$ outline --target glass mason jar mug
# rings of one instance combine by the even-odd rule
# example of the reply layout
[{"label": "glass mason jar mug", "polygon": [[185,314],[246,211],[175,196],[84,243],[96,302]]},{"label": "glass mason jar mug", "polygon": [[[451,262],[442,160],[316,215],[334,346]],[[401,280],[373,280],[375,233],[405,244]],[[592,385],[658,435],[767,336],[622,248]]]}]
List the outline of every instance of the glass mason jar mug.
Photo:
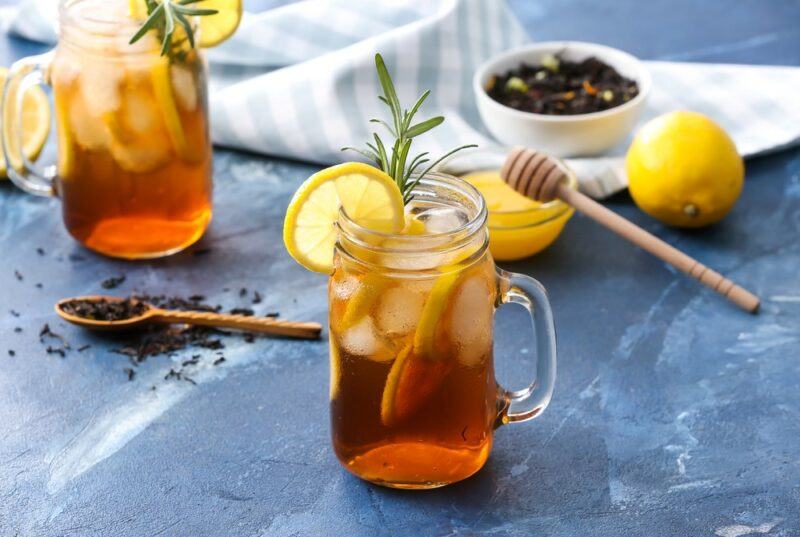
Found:
[{"label": "glass mason jar mug", "polygon": [[[201,237],[212,216],[212,155],[208,124],[206,67],[200,51],[191,48],[182,29],[177,29],[171,49],[162,57],[158,34],[153,31],[132,46],[128,42],[141,23],[128,16],[128,0],[61,0],[59,15],[60,26],[58,47],[43,55],[26,58],[13,65],[3,97],[4,151],[11,179],[22,189],[35,194],[61,197],[64,224],[69,233],[86,247],[107,255],[125,258],[149,258],[167,255],[189,246]],[[40,82],[50,84],[53,90],[58,151],[57,165],[38,170],[19,149],[21,134],[22,98],[26,91]]]},{"label": "glass mason jar mug", "polygon": [[[419,183],[409,210],[412,219],[402,235],[389,235],[366,230],[340,212],[334,270],[329,283],[331,384],[330,398],[333,447],[344,468],[367,481],[396,488],[421,489],[443,486],[469,477],[481,468],[490,454],[494,429],[502,424],[528,420],[542,412],[550,401],[556,373],[556,347],[552,314],[544,288],[533,278],[496,269],[489,252],[485,202],[475,188],[458,178],[432,173]],[[495,382],[493,359],[493,315],[498,305],[510,302],[523,305],[532,316],[537,348],[537,378],[528,388],[510,393]]]}]

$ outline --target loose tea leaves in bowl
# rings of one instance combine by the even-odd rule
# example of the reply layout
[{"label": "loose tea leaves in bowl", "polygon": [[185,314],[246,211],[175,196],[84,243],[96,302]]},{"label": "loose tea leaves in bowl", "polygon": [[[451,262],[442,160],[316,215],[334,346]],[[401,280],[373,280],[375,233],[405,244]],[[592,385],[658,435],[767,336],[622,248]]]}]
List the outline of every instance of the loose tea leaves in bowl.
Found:
[{"label": "loose tea leaves in bowl", "polygon": [[77,299],[68,301],[60,305],[60,308],[63,312],[73,316],[85,319],[100,321],[119,321],[131,319],[140,316],[146,312],[148,307],[143,303],[131,298],[127,298],[123,300],[111,301],[102,298],[97,300]]},{"label": "loose tea leaves in bowl", "polygon": [[595,57],[591,57],[579,62],[566,60],[557,55],[545,55],[539,64],[522,64],[517,68],[500,75],[495,75],[489,80],[486,90],[490,97],[501,104],[521,111],[549,115],[576,115],[602,111],[622,105],[631,100],[639,94],[638,82],[623,76],[614,68]]}]

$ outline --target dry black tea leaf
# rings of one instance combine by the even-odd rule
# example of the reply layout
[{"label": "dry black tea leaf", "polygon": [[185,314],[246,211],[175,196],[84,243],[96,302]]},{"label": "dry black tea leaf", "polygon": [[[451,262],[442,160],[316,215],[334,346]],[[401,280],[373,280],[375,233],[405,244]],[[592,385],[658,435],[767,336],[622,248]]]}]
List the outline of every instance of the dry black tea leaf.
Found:
[{"label": "dry black tea leaf", "polygon": [[567,60],[558,56],[545,56],[539,64],[522,64],[517,68],[493,77],[486,89],[488,95],[496,101],[506,106],[522,111],[548,115],[574,115],[596,112],[616,107],[626,103],[638,95],[639,91],[637,82],[625,77],[609,65],[593,56],[579,62]]},{"label": "dry black tea leaf", "polygon": [[105,289],[112,289],[116,288],[120,285],[125,282],[127,276],[121,275],[120,276],[107,278],[107,279],[101,282],[101,286]]}]

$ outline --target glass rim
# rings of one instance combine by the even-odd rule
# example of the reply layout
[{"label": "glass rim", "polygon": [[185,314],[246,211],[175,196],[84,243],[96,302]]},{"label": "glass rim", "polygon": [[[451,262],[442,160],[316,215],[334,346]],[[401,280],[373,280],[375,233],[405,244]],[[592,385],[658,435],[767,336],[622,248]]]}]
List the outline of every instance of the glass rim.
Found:
[{"label": "glass rim", "polygon": [[[443,185],[452,187],[465,193],[472,199],[477,209],[470,219],[457,228],[448,231],[421,235],[406,235],[399,233],[384,232],[370,229],[358,224],[347,215],[343,208],[339,208],[339,217],[336,223],[337,229],[342,233],[348,235],[348,239],[353,239],[350,230],[360,236],[371,237],[378,240],[390,239],[401,243],[419,243],[428,240],[439,242],[448,237],[467,239],[486,227],[488,214],[484,198],[476,188],[468,182],[456,176],[440,172],[428,172],[413,189],[439,186]],[[399,248],[397,252],[408,252],[414,250]],[[380,248],[384,251],[393,251],[393,249]],[[368,247],[375,248],[375,245],[367,243]]]},{"label": "glass rim", "polygon": [[119,30],[119,22],[130,22],[132,27],[135,26],[135,21],[127,18],[123,20],[118,19],[112,20],[84,14],[77,16],[74,12],[72,8],[87,0],[60,0],[58,9],[59,13],[59,26],[66,21],[73,23],[78,23],[82,21],[90,22],[100,28],[107,28],[108,34],[102,30],[90,29],[83,27],[80,28],[89,33],[102,36],[118,36],[118,32],[112,32],[113,29]]},{"label": "glass rim", "polygon": [[[151,56],[155,53],[160,55],[161,51],[160,43],[147,47],[147,40],[142,40],[135,44],[129,45],[128,40],[140,29],[140,22],[128,17],[105,18],[88,13],[84,10],[73,9],[81,4],[90,0],[59,0],[58,7],[58,26],[57,30],[59,42],[65,42],[72,46],[88,52],[106,52],[110,55],[122,57],[131,56]],[[115,46],[111,49],[102,51],[94,50],[92,46],[87,46],[92,38],[108,42],[119,41],[126,46]],[[195,32],[199,31],[195,17],[189,17],[190,24],[194,27]]]}]

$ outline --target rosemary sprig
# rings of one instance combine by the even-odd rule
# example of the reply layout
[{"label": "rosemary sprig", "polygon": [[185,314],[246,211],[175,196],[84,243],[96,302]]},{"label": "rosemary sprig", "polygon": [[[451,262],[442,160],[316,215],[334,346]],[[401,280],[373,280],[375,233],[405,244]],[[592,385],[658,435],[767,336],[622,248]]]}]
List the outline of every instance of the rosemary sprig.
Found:
[{"label": "rosemary sprig", "polygon": [[[389,150],[377,133],[373,133],[374,144],[367,141],[365,149],[350,147],[342,148],[342,151],[354,151],[375,162],[377,166],[394,179],[400,189],[406,204],[413,198],[412,192],[421,179],[445,159],[461,150],[478,146],[474,144],[462,145],[446,153],[432,162],[427,152],[416,155],[409,164],[408,159],[413,139],[440,125],[445,119],[439,115],[412,125],[412,119],[430,94],[429,90],[424,92],[409,110],[404,110],[401,106],[392,80],[380,54],[376,54],[375,58],[377,73],[384,93],[378,97],[389,108],[391,115],[391,124],[381,119],[371,119],[370,122],[381,125],[396,139]],[[420,169],[424,170],[413,176]]]},{"label": "rosemary sprig", "polygon": [[217,14],[218,10],[189,7],[203,0],[136,0],[145,2],[148,16],[139,29],[130,40],[130,44],[135,43],[151,30],[158,31],[162,42],[161,55],[167,55],[172,47],[174,33],[178,25],[183,28],[190,45],[193,49],[195,44],[194,39],[194,29],[189,21],[188,17],[212,15]]}]

